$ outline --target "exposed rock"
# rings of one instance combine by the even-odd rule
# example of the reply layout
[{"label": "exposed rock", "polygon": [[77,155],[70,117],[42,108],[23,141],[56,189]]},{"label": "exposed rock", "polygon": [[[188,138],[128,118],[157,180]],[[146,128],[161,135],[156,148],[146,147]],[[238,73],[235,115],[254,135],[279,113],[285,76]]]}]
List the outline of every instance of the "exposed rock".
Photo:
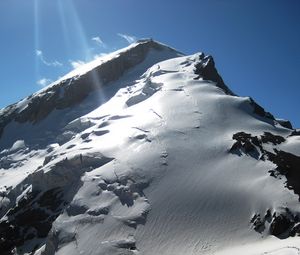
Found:
[{"label": "exposed rock", "polygon": [[10,105],[5,108],[1,110],[0,115],[0,139],[1,137],[3,132],[6,125],[13,120],[16,115],[16,107],[17,103]]},{"label": "exposed rock", "polygon": [[245,153],[248,154],[252,154],[256,158],[258,153],[265,155],[266,151],[263,147],[264,144],[269,143],[274,144],[272,145],[277,145],[282,143],[285,142],[285,138],[281,136],[275,135],[269,132],[264,132],[264,134],[259,137],[257,136],[252,136],[251,134],[243,132],[238,132],[233,135],[233,139],[237,141],[234,143],[229,151],[234,153],[235,152],[241,150]]},{"label": "exposed rock", "polygon": [[134,240],[123,240],[125,241],[120,241],[115,245],[119,248],[123,248],[131,250],[136,250],[136,245]]},{"label": "exposed rock", "polygon": [[297,129],[293,131],[290,136],[300,136],[300,129]]},{"label": "exposed rock", "polygon": [[255,231],[261,233],[265,230],[265,226],[264,222],[261,218],[260,214],[255,214],[251,220],[250,222],[252,223]]},{"label": "exposed rock", "polygon": [[273,145],[277,145],[282,143],[285,142],[285,138],[281,137],[283,136],[273,135],[272,133],[268,132],[264,132],[264,133],[261,137],[261,142],[264,143],[272,143]]},{"label": "exposed rock", "polygon": [[234,95],[234,94],[227,86],[224,82],[222,78],[219,74],[215,67],[215,63],[212,57],[211,56],[207,56],[201,55],[200,57],[200,61],[195,66],[195,74],[200,75],[195,79],[198,79],[202,77],[204,80],[209,80],[215,82],[217,86],[221,88],[226,94],[230,95]]},{"label": "exposed rock", "polygon": [[54,189],[44,192],[44,193],[36,191],[31,193],[26,197],[20,200],[16,206],[7,213],[7,220],[0,222],[0,251],[9,254],[16,247],[22,246],[26,242],[36,237],[39,238],[45,238],[52,227],[52,223],[57,217],[61,213],[62,209],[60,206],[63,202],[62,189]]},{"label": "exposed rock", "polygon": [[232,145],[232,146],[229,151],[232,153],[235,153],[239,155],[246,154],[251,156],[257,159],[262,158],[264,154],[264,151],[262,145],[262,140],[264,136],[264,135],[260,138],[256,136],[251,136],[253,135],[243,132],[239,132],[233,135],[233,139],[237,141]]},{"label": "exposed rock", "polygon": [[264,217],[265,221],[270,222],[271,222],[272,216],[271,211],[272,210],[268,209]]},{"label": "exposed rock", "polygon": [[289,129],[293,129],[293,127],[290,121],[282,119],[276,119],[276,120],[280,125]]},{"label": "exposed rock", "polygon": [[264,108],[259,105],[251,98],[250,99],[250,103],[253,108],[255,114],[259,115],[260,117],[267,118],[271,120],[275,120],[274,116],[270,113],[265,111]]},{"label": "exposed rock", "polygon": [[233,139],[237,141],[233,144],[233,145],[230,150],[232,152],[236,150],[241,149],[247,154],[254,152],[258,153],[257,148],[257,147],[260,148],[261,147],[261,143],[257,137],[255,136],[250,136],[252,135],[244,132],[239,132],[233,135]]},{"label": "exposed rock", "polygon": [[261,218],[260,214],[255,214],[252,218],[250,222],[252,224],[255,231],[261,234],[265,232],[267,229],[267,233],[271,233],[270,234],[282,239],[290,236],[294,236],[299,233],[300,233],[299,221],[299,217],[298,216],[293,214],[288,208],[285,208],[285,210],[280,212],[281,213],[274,212],[272,217],[271,212],[269,208],[265,214],[264,218]]},{"label": "exposed rock", "polygon": [[275,149],[274,152],[276,153],[266,152],[268,159],[278,166],[278,167],[274,170],[280,174],[285,176],[287,180],[287,188],[292,189],[300,198],[300,157],[285,151],[279,151]]},{"label": "exposed rock", "polygon": [[[113,159],[105,157],[101,154],[95,155],[90,154],[84,155],[79,154],[70,159],[66,159],[55,164],[46,173],[42,170],[36,172],[25,179],[23,183],[32,184],[32,190],[23,195],[19,201],[6,213],[6,215],[0,223],[0,249],[3,254],[13,254],[12,250],[25,244],[30,243],[30,240],[38,238],[46,238],[52,227],[52,224],[55,220],[70,203],[80,185],[80,178],[83,173],[110,162]],[[84,208],[76,208],[70,207],[67,212],[75,214],[79,210],[83,211]],[[47,163],[51,162],[51,158],[48,158]]]},{"label": "exposed rock", "polygon": [[[288,219],[287,216],[280,214],[279,216],[275,216],[272,221],[270,227],[270,233],[275,236],[281,236],[287,232],[292,227],[293,223],[293,222]],[[289,234],[286,235],[289,236]]]},{"label": "exposed rock", "polygon": [[258,153],[261,154],[260,159],[264,160],[268,160],[277,165],[277,168],[269,171],[272,176],[276,177],[280,175],[284,175],[287,180],[287,188],[291,189],[300,197],[300,157],[285,151],[278,151],[275,146],[272,153],[264,148],[264,144],[268,143],[270,144],[277,145],[285,142],[285,138],[281,136],[275,135],[269,132],[265,132],[260,138],[243,132],[239,132],[233,135],[233,139],[236,140],[229,151],[233,153],[240,153],[242,152],[251,156],[258,158]]},{"label": "exposed rock", "polygon": [[[265,148],[266,143],[267,144],[275,146],[282,143],[285,142],[285,138],[281,136],[275,135],[269,132],[264,132],[264,134],[260,136],[253,136],[250,134],[243,132],[239,132],[233,135],[233,139],[236,140],[229,151],[241,156],[243,153],[249,155],[258,159],[257,154],[261,154],[260,160],[268,160],[275,164],[277,167],[269,171],[270,175],[276,178],[282,176],[286,176],[286,186],[299,196],[300,201],[300,157],[284,151],[279,151],[274,147],[272,152]],[[268,209],[263,220],[260,216],[260,214],[255,214],[251,220],[253,226],[255,231],[262,233],[266,227],[266,222],[270,222],[269,232],[273,235],[282,238],[294,235],[299,232],[300,227],[296,225],[299,221],[298,217],[294,215],[287,209],[286,209],[285,213],[280,213],[277,217],[275,212],[271,218],[271,210]]]},{"label": "exposed rock", "polygon": [[299,222],[295,224],[292,229],[290,233],[291,233],[291,236],[294,236],[298,234],[299,236],[300,232],[300,222]]},{"label": "exposed rock", "polygon": [[27,122],[36,123],[40,121],[50,114],[55,109],[64,109],[78,104],[84,100],[90,93],[111,82],[119,79],[126,71],[144,61],[149,51],[154,49],[158,51],[165,50],[176,52],[175,50],[167,46],[158,43],[150,39],[138,41],[137,45],[129,50],[121,53],[111,60],[103,63],[90,71],[79,77],[72,78],[63,80],[47,89],[41,93],[28,97],[28,105],[20,111],[17,107],[16,103],[2,110],[0,118],[0,138],[6,125],[14,120],[22,123]]}]

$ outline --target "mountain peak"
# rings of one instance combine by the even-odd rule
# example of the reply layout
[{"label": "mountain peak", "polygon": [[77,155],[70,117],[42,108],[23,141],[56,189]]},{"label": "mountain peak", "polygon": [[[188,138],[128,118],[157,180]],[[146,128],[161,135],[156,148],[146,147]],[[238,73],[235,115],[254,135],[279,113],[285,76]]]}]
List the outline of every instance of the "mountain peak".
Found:
[{"label": "mountain peak", "polygon": [[[296,254],[300,249],[294,249],[296,239],[300,243],[299,237],[289,238],[300,234],[300,180],[299,167],[300,161],[299,130],[293,130],[289,122],[276,119],[248,97],[239,97],[233,94],[217,72],[213,58],[202,53],[186,56],[167,46],[149,39],[145,39],[87,64],[44,89],[17,103],[0,111],[0,245],[1,254],[36,255],[87,254],[95,255],[138,254],[152,255],[195,254]],[[240,244],[250,244],[256,252],[249,253]],[[270,238],[270,234],[281,239]]]},{"label": "mountain peak", "polygon": [[131,44],[125,48],[96,59],[77,68],[50,85],[36,93],[6,108],[1,111],[0,128],[0,137],[5,126],[13,120],[20,122],[31,122],[35,123],[43,119],[55,109],[63,109],[79,103],[87,97],[92,92],[100,89],[110,83],[119,79],[122,75],[130,70],[134,70],[136,78],[138,77],[154,64],[166,59],[182,56],[182,54],[174,49],[151,39],[143,39]]},{"label": "mountain peak", "polygon": [[107,62],[111,62],[120,59],[128,64],[127,68],[131,68],[135,65],[143,61],[151,50],[162,51],[168,51],[174,55],[172,56],[180,56],[185,55],[177,50],[155,40],[147,38],[145,39],[141,39],[134,42],[128,46],[122,49],[106,54],[91,61],[70,72],[70,73],[61,78],[59,81],[63,81],[63,80],[82,75],[96,68],[101,65],[105,64]]}]

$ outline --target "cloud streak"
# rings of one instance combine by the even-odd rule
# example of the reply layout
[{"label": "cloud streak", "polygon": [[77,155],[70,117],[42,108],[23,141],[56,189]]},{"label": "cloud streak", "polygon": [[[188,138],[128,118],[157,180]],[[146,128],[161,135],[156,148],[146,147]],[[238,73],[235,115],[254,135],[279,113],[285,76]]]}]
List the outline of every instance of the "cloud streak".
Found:
[{"label": "cloud streak", "polygon": [[49,61],[45,59],[43,52],[40,50],[36,50],[36,55],[40,60],[41,62],[47,66],[59,67],[64,65],[60,62],[55,60],[56,61],[50,62]]},{"label": "cloud streak", "polygon": [[43,78],[37,81],[37,85],[39,85],[41,87],[45,87],[51,83],[52,83],[52,80],[51,79]]},{"label": "cloud streak", "polygon": [[117,35],[124,39],[130,44],[136,41],[136,37],[131,35],[119,33]]},{"label": "cloud streak", "polygon": [[[73,69],[75,69],[83,65],[88,63],[89,61],[86,62],[87,61],[77,60],[69,60],[69,62]],[[101,53],[97,54],[94,54],[92,59],[90,61],[94,61],[93,60],[101,58],[109,54],[107,53]]]},{"label": "cloud streak", "polygon": [[75,60],[73,61],[69,61],[72,67],[75,69],[85,64],[86,64],[86,62],[79,60]]},{"label": "cloud streak", "polygon": [[94,37],[92,37],[91,40],[97,44],[99,46],[100,46],[104,47],[105,45],[101,38],[98,36]]},{"label": "cloud streak", "polygon": [[97,59],[105,56],[109,54],[107,53],[98,53],[100,54],[95,54],[93,57],[93,59]]}]

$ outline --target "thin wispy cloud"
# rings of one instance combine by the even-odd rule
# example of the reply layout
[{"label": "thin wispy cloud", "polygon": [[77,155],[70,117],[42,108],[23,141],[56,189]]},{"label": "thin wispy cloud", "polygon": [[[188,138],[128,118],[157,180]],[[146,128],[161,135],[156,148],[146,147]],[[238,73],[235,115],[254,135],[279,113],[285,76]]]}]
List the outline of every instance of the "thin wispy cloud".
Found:
[{"label": "thin wispy cloud", "polygon": [[41,87],[45,87],[51,83],[52,83],[52,80],[51,79],[43,78],[37,81],[37,85],[39,85]]},{"label": "thin wispy cloud", "polygon": [[64,65],[61,62],[57,61],[56,60],[51,62],[45,59],[43,52],[40,50],[36,50],[36,55],[40,60],[41,62],[47,66],[59,67]]},{"label": "thin wispy cloud", "polygon": [[[85,62],[87,61],[77,60],[69,60],[69,62],[73,69],[75,69],[89,62],[89,61]],[[109,54],[107,53],[98,53],[100,54],[95,54],[93,55],[91,60],[90,61],[92,61],[96,59],[104,57],[105,56]]]},{"label": "thin wispy cloud", "polygon": [[97,44],[99,46],[100,46],[104,47],[105,45],[101,38],[98,36],[94,37],[92,37],[91,40]]},{"label": "thin wispy cloud", "polygon": [[86,62],[79,60],[75,60],[73,61],[69,61],[72,67],[75,69],[85,64]]},{"label": "thin wispy cloud", "polygon": [[131,35],[119,33],[117,35],[124,39],[130,44],[136,41],[136,37]]},{"label": "thin wispy cloud", "polygon": [[92,57],[95,59],[97,59],[105,56],[109,54],[107,53],[98,53],[100,54],[96,54]]}]

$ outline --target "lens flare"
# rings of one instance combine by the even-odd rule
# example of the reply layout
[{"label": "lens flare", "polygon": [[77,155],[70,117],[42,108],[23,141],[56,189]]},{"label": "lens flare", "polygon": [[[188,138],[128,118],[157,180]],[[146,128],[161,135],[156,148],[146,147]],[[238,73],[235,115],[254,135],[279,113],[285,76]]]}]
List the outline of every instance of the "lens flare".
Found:
[{"label": "lens flare", "polygon": [[39,0],[34,0],[34,43],[35,65],[35,72],[36,80],[39,80],[40,76],[40,72],[39,59],[38,55],[36,53],[37,50],[39,50],[39,45],[40,47],[39,40],[39,6],[38,4]]},{"label": "lens flare", "polygon": [[60,21],[62,25],[62,28],[64,41],[65,47],[66,45],[67,53],[67,54],[70,59],[71,54],[70,52],[71,46],[71,42],[68,28],[67,24],[67,20],[64,11],[65,9],[63,5],[65,1],[57,0],[57,9],[58,7]]},{"label": "lens flare", "polygon": [[[63,30],[65,43],[68,49],[71,49],[70,33],[68,32],[74,30],[70,28],[75,28],[77,39],[80,46],[80,50],[83,54],[85,62],[93,60],[93,57],[91,53],[89,44],[88,43],[88,39],[85,32],[81,21],[78,14],[75,6],[72,0],[63,0],[65,1],[58,0],[58,8]],[[102,84],[101,78],[97,72],[93,71],[91,73],[92,81],[95,87],[95,93],[97,93],[100,103],[105,102],[105,96],[102,88],[103,82]],[[67,17],[70,18],[70,24],[67,23],[66,12],[71,16]]]}]

